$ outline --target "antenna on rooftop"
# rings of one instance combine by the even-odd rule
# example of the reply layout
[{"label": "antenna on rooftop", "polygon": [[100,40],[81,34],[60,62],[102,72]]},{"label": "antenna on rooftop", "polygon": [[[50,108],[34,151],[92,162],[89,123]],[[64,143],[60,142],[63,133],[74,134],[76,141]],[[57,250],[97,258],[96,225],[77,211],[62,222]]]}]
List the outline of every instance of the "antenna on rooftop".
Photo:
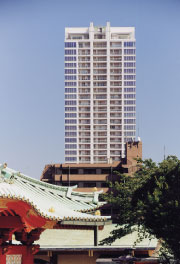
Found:
[{"label": "antenna on rooftop", "polygon": [[166,159],[165,150],[165,144],[164,147],[164,161]]}]

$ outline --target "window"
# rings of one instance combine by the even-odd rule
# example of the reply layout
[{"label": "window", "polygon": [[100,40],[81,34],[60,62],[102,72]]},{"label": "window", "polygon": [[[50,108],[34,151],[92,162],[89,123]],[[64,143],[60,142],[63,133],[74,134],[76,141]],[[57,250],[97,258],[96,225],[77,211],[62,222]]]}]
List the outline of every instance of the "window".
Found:
[{"label": "window", "polygon": [[130,136],[134,137],[135,136],[135,132],[131,131],[129,132],[124,132],[124,136],[127,136],[132,137]]},{"label": "window", "polygon": [[72,135],[72,137],[77,136],[77,133],[75,132],[65,132],[65,136],[67,137],[71,137]]},{"label": "window", "polygon": [[135,130],[135,125],[125,125],[124,128],[126,130]]},{"label": "window", "polygon": [[65,97],[65,99],[76,99],[76,94],[66,94]]},{"label": "window", "polygon": [[84,187],[96,187],[96,182],[84,182]]},{"label": "window", "polygon": [[75,144],[65,144],[65,149],[76,149],[77,147],[77,145]]},{"label": "window", "polygon": [[65,130],[77,130],[77,127],[75,126],[65,126]]},{"label": "window", "polygon": [[124,67],[130,67],[128,68],[132,67],[136,67],[136,66],[135,62],[130,62],[132,63],[128,62],[129,63],[125,62],[124,65]]},{"label": "window", "polygon": [[65,122],[65,124],[76,124],[77,122],[77,120],[75,119],[66,119]]},{"label": "window", "polygon": [[136,122],[136,120],[134,119],[124,119],[124,124],[135,124]]},{"label": "window", "polygon": [[124,92],[135,92],[136,88],[124,88]]},{"label": "window", "polygon": [[65,63],[65,67],[67,68],[71,68],[76,67],[76,63]]},{"label": "window", "polygon": [[127,61],[135,61],[136,59],[136,57],[134,56],[124,56],[124,60]]},{"label": "window", "polygon": [[66,75],[65,78],[65,80],[76,80],[76,76],[74,75]]},{"label": "window", "polygon": [[135,47],[135,42],[124,42],[124,47]]},{"label": "window", "polygon": [[76,55],[76,50],[75,49],[73,50],[65,50],[65,55]]},{"label": "window", "polygon": [[76,69],[65,69],[65,74],[76,74]]},{"label": "window", "polygon": [[76,101],[65,101],[65,105],[76,105]]},{"label": "window", "polygon": [[65,61],[76,61],[76,57],[69,56],[65,56]]},{"label": "window", "polygon": [[128,54],[132,55],[135,54],[135,49],[124,49],[124,54]]},{"label": "window", "polygon": [[129,99],[130,97],[131,99],[136,97],[136,95],[134,94],[124,94],[124,98],[128,99],[127,98]]},{"label": "window", "polygon": [[134,75],[124,75],[124,79],[127,80],[135,80],[136,78],[136,76]]},{"label": "window", "polygon": [[127,105],[131,105],[136,104],[136,101],[134,100],[124,100],[124,104]]},{"label": "window", "polygon": [[78,109],[75,107],[65,107],[65,111],[68,112],[72,112],[70,111],[74,112]]},{"label": "window", "polygon": [[77,155],[77,151],[65,151],[65,155]]},{"label": "window", "polygon": [[65,82],[65,86],[76,86],[76,82]]},{"label": "window", "polygon": [[65,93],[76,93],[76,88],[65,88]]},{"label": "window", "polygon": [[129,112],[136,111],[136,107],[132,106],[130,107],[124,107],[124,111]]},{"label": "window", "polygon": [[134,113],[124,113],[124,117],[135,117],[137,115]]},{"label": "window", "polygon": [[[136,69],[124,69],[124,73],[136,73]],[[127,64],[127,63],[126,62],[126,64]]]},{"label": "window", "polygon": [[68,162],[76,162],[77,160],[77,158],[75,157],[65,157],[65,161]]},{"label": "window", "polygon": [[124,84],[124,86],[136,86],[136,82],[134,81],[125,81]]},{"label": "window", "polygon": [[65,117],[68,118],[76,118],[77,116],[77,114],[75,113],[65,113]]},{"label": "window", "polygon": [[65,47],[67,48],[76,47],[76,42],[65,42]]},{"label": "window", "polygon": [[109,187],[109,184],[106,182],[102,182],[101,185],[101,187],[106,187],[104,188]]}]

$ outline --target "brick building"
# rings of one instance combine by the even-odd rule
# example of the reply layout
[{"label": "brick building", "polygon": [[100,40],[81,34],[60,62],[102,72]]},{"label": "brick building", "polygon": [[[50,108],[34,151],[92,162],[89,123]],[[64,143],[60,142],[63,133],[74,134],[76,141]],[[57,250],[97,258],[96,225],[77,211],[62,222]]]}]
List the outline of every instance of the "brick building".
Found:
[{"label": "brick building", "polygon": [[92,191],[95,186],[99,190],[103,189],[104,191],[108,191],[107,184],[107,180],[113,181],[117,180],[117,176],[116,171],[117,171],[131,175],[136,171],[137,167],[136,168],[137,163],[136,158],[142,158],[142,141],[137,141],[135,142],[130,142],[126,143],[126,157],[121,159],[120,161],[111,162],[104,164],[66,164],[68,163],[63,164],[57,163],[59,164],[51,164],[45,165],[41,178],[42,181],[58,185],[67,186],[72,186],[76,185],[78,186],[76,190],[81,191],[88,192]]}]

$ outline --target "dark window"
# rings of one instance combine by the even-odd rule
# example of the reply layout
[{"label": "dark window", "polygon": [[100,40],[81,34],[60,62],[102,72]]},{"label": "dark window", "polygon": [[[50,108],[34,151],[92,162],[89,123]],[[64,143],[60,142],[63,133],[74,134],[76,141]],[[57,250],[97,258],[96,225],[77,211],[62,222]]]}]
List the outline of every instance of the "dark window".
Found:
[{"label": "dark window", "polygon": [[84,182],[84,187],[96,187],[96,182]]}]

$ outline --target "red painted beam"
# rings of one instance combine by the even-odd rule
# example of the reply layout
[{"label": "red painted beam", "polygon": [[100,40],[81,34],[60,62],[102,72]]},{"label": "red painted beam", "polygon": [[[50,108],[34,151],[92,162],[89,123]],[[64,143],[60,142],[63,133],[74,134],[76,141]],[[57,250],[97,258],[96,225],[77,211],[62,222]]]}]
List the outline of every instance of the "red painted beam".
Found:
[{"label": "red painted beam", "polygon": [[0,229],[5,228],[23,228],[23,223],[22,225],[21,218],[18,216],[0,216]]}]

